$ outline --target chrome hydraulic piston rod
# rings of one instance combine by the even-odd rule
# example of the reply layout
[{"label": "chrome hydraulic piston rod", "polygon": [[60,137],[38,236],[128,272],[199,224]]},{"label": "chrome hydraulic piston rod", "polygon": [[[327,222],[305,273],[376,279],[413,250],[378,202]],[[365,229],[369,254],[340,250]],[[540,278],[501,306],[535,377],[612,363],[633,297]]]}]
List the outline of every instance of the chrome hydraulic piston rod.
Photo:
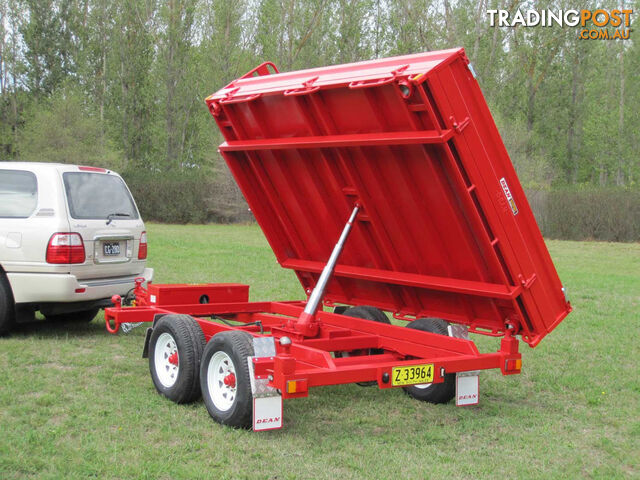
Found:
[{"label": "chrome hydraulic piston rod", "polygon": [[322,300],[327,285],[332,275],[338,259],[342,251],[355,219],[360,208],[360,204],[356,204],[343,230],[341,235],[332,252],[330,257],[321,274],[319,279],[308,300],[304,310],[300,316],[296,324],[296,328],[303,334],[313,334],[314,328],[311,327],[317,310]]}]

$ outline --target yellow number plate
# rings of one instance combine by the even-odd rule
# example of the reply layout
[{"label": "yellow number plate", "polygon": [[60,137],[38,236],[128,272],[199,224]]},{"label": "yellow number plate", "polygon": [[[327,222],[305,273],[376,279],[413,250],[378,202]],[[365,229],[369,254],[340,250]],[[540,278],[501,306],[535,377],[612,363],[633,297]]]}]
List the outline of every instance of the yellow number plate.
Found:
[{"label": "yellow number plate", "polygon": [[394,367],[392,370],[392,385],[397,386],[412,385],[416,384],[433,383],[434,368],[433,364],[425,364],[423,365],[419,365],[399,367]]}]

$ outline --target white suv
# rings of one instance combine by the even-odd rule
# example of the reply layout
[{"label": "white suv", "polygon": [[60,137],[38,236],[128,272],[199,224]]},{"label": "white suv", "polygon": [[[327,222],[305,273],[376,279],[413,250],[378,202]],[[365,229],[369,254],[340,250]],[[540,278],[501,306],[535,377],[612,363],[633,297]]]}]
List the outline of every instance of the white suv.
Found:
[{"label": "white suv", "polygon": [[146,267],[147,245],[145,228],[134,201],[125,183],[117,173],[102,168],[43,163],[0,162],[0,334],[8,331],[16,317],[32,318],[37,309],[48,319],[74,319],[91,321],[102,307],[109,306],[112,294],[125,295],[133,288],[135,277],[144,277],[146,281],[152,280],[153,270]]}]

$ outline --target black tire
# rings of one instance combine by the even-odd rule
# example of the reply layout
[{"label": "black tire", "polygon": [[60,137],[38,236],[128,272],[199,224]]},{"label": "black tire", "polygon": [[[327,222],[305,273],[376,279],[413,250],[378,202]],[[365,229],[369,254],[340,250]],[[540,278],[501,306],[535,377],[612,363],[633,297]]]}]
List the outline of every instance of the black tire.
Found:
[{"label": "black tire", "polygon": [[[355,318],[365,319],[377,322],[379,323],[390,324],[389,318],[385,315],[383,311],[373,306],[364,305],[362,306],[351,307],[344,310],[343,315]],[[346,352],[337,352],[335,357],[340,357],[358,355],[373,355],[382,354],[384,350],[378,349],[369,349],[369,350]],[[356,382],[357,385],[362,386],[372,386],[378,383],[375,381],[368,381],[366,382]]]},{"label": "black tire", "polygon": [[[350,307],[344,311],[343,315],[355,318],[366,319],[380,323],[389,324],[391,323],[388,317],[384,313],[383,311],[375,307],[365,305],[365,306]],[[371,349],[364,353],[372,354],[380,354],[384,352],[379,349]]]},{"label": "black tire", "polygon": [[[447,403],[455,396],[455,390],[456,374],[445,374],[444,382],[440,383],[435,383],[418,386],[418,385],[403,387],[404,391],[410,396],[418,400],[436,404]],[[419,318],[407,324],[407,328],[448,336],[448,322],[438,318]]]},{"label": "black tire", "polygon": [[363,306],[359,306],[347,308],[342,314],[350,317],[370,320],[382,323],[390,324],[390,321],[383,311],[377,308],[372,306],[365,305]]},{"label": "black tire", "polygon": [[[178,404],[187,403],[197,400],[200,396],[199,370],[204,347],[206,342],[203,332],[196,320],[188,315],[176,314],[170,314],[162,317],[154,326],[149,345],[149,366],[152,380],[157,392]],[[169,358],[177,353],[177,364],[173,363]]]},{"label": "black tire", "polygon": [[58,322],[69,322],[88,323],[92,321],[100,311],[100,308],[96,307],[88,310],[66,313],[62,314],[48,315],[44,315],[47,320]]},{"label": "black tire", "polygon": [[9,283],[4,274],[0,271],[0,335],[3,335],[9,332],[13,326],[15,319],[15,306],[12,291]]},{"label": "black tire", "polygon": [[[237,330],[231,330],[215,334],[205,347],[200,370],[200,383],[204,403],[211,417],[220,424],[226,425],[237,428],[248,428],[252,426],[253,403],[247,358],[254,354],[252,337],[249,333]],[[235,371],[233,382],[233,386],[226,384],[226,379],[230,377],[231,370]]]}]

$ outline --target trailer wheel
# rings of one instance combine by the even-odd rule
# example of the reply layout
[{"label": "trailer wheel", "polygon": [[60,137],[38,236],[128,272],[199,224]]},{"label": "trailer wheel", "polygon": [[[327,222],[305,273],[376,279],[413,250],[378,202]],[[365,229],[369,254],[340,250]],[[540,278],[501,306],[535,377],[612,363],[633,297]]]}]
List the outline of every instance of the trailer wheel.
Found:
[{"label": "trailer wheel", "polygon": [[[455,395],[455,374],[446,374],[443,383],[433,383],[403,387],[404,391],[410,396],[419,400],[437,404],[449,402]],[[406,327],[409,328],[448,336],[448,322],[438,318],[420,318],[408,323]]]},{"label": "trailer wheel", "polygon": [[359,306],[347,308],[342,314],[349,317],[372,320],[381,323],[390,324],[390,321],[383,311],[373,306],[363,305],[364,306]]},{"label": "trailer wheel", "polygon": [[[381,323],[390,324],[390,321],[383,311],[373,306],[364,305],[362,306],[351,307],[344,310],[343,315],[355,318],[365,319]],[[361,355],[370,355],[381,354],[384,352],[379,349],[370,349],[368,350],[357,350],[350,352],[337,352],[335,357],[343,357]],[[366,382],[356,382],[357,385],[362,386],[372,386],[377,384],[377,381],[368,381]]]},{"label": "trailer wheel", "polygon": [[217,333],[208,343],[205,348],[200,369],[200,383],[205,405],[211,417],[219,423],[238,428],[251,428],[253,404],[247,357],[254,355],[252,336],[246,332],[233,330]]},{"label": "trailer wheel", "polygon": [[[366,306],[359,306],[347,308],[344,312],[343,315],[355,318],[365,319],[377,322],[379,323],[390,324],[390,321],[383,311],[375,307],[364,305]],[[343,356],[369,354],[379,354],[384,353],[379,349],[372,349],[368,350],[358,350],[351,352],[338,352],[338,356]],[[370,382],[364,382],[368,384]]]},{"label": "trailer wheel", "polygon": [[149,348],[149,366],[153,384],[158,392],[176,403],[187,403],[196,400],[200,395],[199,371],[201,358],[205,343],[204,334],[196,320],[188,315],[170,314],[162,317],[153,328]]},{"label": "trailer wheel", "polygon": [[12,291],[9,283],[4,274],[0,270],[0,335],[8,333],[14,323],[15,317],[15,305],[13,299]]}]

